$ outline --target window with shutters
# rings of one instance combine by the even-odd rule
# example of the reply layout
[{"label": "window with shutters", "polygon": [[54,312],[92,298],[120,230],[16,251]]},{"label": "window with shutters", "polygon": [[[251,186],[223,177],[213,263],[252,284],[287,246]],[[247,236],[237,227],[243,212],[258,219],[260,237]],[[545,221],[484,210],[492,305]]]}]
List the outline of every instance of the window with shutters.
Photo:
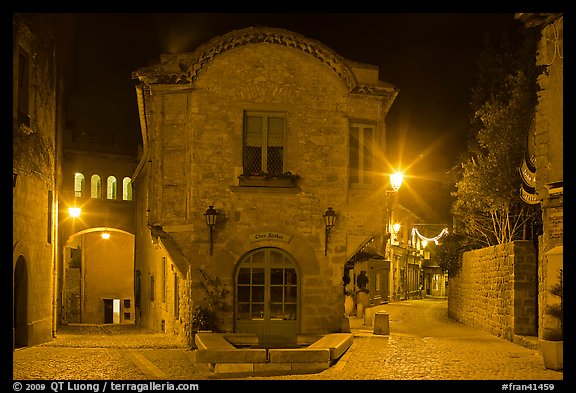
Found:
[{"label": "window with shutters", "polygon": [[375,159],[376,135],[375,130],[375,124],[354,122],[350,124],[349,145],[349,158],[350,184],[360,184],[369,185],[373,184],[375,179],[374,175],[375,167],[374,163]]},{"label": "window with shutters", "polygon": [[298,176],[286,171],[286,153],[285,149],[286,143],[286,132],[285,128],[286,120],[284,113],[274,112],[245,112],[244,117],[243,162],[243,173],[239,178],[239,186],[260,187],[295,187]]},{"label": "window with shutters", "polygon": [[277,113],[246,112],[244,118],[244,152],[243,175],[256,176],[265,174],[274,175],[280,175],[284,173],[285,120],[284,114]]}]

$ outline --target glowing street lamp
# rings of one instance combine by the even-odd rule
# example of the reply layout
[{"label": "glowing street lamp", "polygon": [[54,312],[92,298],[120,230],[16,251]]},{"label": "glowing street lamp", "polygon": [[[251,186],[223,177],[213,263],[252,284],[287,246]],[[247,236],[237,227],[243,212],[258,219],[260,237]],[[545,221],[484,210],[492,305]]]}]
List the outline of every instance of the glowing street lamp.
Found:
[{"label": "glowing street lamp", "polygon": [[[391,242],[390,224],[391,220],[391,211],[389,201],[389,197],[391,193],[396,193],[400,188],[402,184],[403,180],[403,174],[399,171],[389,175],[391,189],[386,190],[385,205],[386,210],[385,221],[385,232],[384,252],[386,255],[386,250],[389,241]],[[397,223],[392,226],[392,230],[397,234],[401,225]]]},{"label": "glowing street lamp", "polygon": [[403,180],[403,175],[401,172],[397,172],[390,175],[390,184],[394,192],[397,192],[400,188],[402,184]]},{"label": "glowing street lamp", "polygon": [[111,237],[109,236],[111,236],[109,231],[105,230],[101,235],[102,239],[107,240]]},{"label": "glowing street lamp", "polygon": [[73,218],[77,218],[80,216],[81,212],[81,208],[77,207],[73,206],[75,207],[69,207],[69,216]]}]

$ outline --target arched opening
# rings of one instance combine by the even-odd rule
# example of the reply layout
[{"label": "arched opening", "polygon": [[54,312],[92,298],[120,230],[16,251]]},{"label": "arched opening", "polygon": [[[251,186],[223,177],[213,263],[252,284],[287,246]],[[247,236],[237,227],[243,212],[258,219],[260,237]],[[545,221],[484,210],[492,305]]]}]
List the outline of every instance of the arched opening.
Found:
[{"label": "arched opening", "polygon": [[126,201],[131,201],[132,199],[132,189],[131,178],[129,177],[124,177],[123,182],[123,197],[122,199]]},{"label": "arched opening", "polygon": [[75,173],[74,178],[74,193],[75,197],[82,197],[86,195],[84,195],[85,189],[85,178],[83,174],[81,173]]},{"label": "arched opening", "polygon": [[100,199],[102,198],[102,184],[100,176],[96,174],[93,174],[91,178],[91,198]]},{"label": "arched opening", "polygon": [[117,181],[116,177],[110,175],[107,179],[107,199],[117,199]]},{"label": "arched opening", "polygon": [[238,264],[235,276],[235,308],[234,313],[235,331],[256,334],[259,338],[259,342],[264,346],[268,347],[272,346],[296,344],[296,337],[299,332],[300,316],[299,309],[299,299],[300,277],[296,263],[285,251],[275,248],[260,248],[249,253],[242,258]]},{"label": "arched opening", "polygon": [[28,294],[28,274],[25,260],[23,256],[20,256],[17,261],[14,272],[13,301],[13,330],[14,348],[24,347],[28,345],[27,314]]}]

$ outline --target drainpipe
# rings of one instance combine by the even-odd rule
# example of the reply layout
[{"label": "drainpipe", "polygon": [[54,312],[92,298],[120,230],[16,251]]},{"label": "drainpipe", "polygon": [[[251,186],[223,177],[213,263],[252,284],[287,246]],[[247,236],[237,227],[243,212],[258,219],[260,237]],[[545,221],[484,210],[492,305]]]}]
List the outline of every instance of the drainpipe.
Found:
[{"label": "drainpipe", "polygon": [[146,116],[146,109],[144,97],[145,92],[144,90],[148,91],[144,84],[136,85],[137,102],[142,136],[143,148],[142,156],[138,165],[132,177],[133,184],[137,181],[138,176],[139,176],[148,160],[149,156],[148,138],[148,134]]}]

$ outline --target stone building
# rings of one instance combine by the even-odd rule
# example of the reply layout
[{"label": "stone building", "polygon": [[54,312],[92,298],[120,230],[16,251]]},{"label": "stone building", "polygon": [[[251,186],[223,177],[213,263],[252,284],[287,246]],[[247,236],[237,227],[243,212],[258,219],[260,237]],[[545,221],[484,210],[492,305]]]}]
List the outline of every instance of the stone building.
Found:
[{"label": "stone building", "polygon": [[[64,137],[62,188],[60,194],[60,206],[59,229],[62,254],[58,279],[58,299],[60,304],[58,321],[62,323],[134,323],[134,208],[131,177],[137,165],[137,145],[110,135],[106,138],[70,130]],[[69,207],[80,209],[78,217],[71,217]]]},{"label": "stone building", "polygon": [[62,61],[70,55],[69,37],[70,21],[66,15],[38,14],[13,14],[13,99],[12,103],[13,131],[12,149],[13,155],[13,222],[12,231],[13,253],[13,338],[15,347],[34,345],[51,340],[55,329],[55,281],[58,257],[58,234],[57,229],[59,188],[61,181],[62,137],[65,126],[65,108],[68,102],[67,87],[68,65]]},{"label": "stone building", "polygon": [[554,328],[555,321],[544,312],[548,304],[559,302],[549,294],[549,288],[558,282],[559,269],[563,269],[563,117],[563,14],[553,13],[516,13],[516,18],[523,22],[526,29],[537,29],[541,32],[537,53],[536,64],[545,68],[537,80],[540,88],[532,129],[529,138],[529,146],[530,159],[535,168],[534,178],[535,200],[542,206],[543,235],[539,238],[538,271],[539,338],[547,328]]},{"label": "stone building", "polygon": [[[314,335],[339,331],[344,314],[343,273],[346,262],[371,241],[383,253],[385,201],[389,173],[394,172],[386,158],[386,115],[398,92],[395,87],[380,80],[377,67],[347,60],[319,42],[289,31],[263,27],[238,30],[215,38],[190,53],[163,54],[158,64],[134,71],[143,139],[143,154],[133,178],[137,214],[135,247],[136,323],[151,329],[192,337],[191,317],[196,306],[208,303],[204,288],[224,291],[221,330],[256,333],[263,344],[296,343],[298,335]],[[327,227],[325,221],[333,211],[336,216],[334,227]],[[211,213],[217,213],[215,225],[206,225]]]}]

